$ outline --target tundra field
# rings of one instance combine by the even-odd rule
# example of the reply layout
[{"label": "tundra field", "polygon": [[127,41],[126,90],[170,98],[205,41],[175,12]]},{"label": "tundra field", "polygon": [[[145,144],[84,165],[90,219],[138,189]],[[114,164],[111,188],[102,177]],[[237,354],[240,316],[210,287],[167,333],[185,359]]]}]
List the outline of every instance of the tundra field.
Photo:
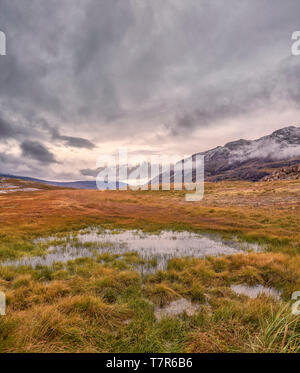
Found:
[{"label": "tundra field", "polygon": [[[204,199],[200,202],[185,202],[185,191],[105,191],[64,189],[15,180],[15,184],[23,190],[0,194],[0,290],[6,294],[6,315],[0,316],[0,352],[300,352],[300,316],[293,315],[291,295],[300,289],[300,180],[260,182],[228,182],[206,183]],[[100,247],[94,242],[79,243],[80,232],[87,232],[109,230],[115,234],[132,229],[156,235],[163,231],[190,232],[221,237],[224,243],[236,242],[239,246],[256,244],[259,249],[229,255],[209,256],[202,258],[184,257],[171,259],[163,270],[154,270],[158,263],[153,259],[148,262],[136,252],[117,253],[105,250],[105,243]],[[70,243],[77,248],[82,245],[90,249],[93,255],[42,265],[20,265],[20,260],[46,256],[54,245],[63,249]],[[254,298],[234,291],[234,284],[253,287],[259,285],[281,295],[276,297],[269,293],[260,293]],[[141,273],[137,268],[148,265],[151,270]],[[25,191],[35,187],[37,191]]]}]

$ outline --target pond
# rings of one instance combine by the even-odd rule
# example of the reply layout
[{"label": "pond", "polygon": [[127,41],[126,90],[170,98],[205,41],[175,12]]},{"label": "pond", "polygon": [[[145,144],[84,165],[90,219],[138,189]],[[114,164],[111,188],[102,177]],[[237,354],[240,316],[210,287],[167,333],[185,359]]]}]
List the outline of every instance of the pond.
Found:
[{"label": "pond", "polygon": [[209,255],[217,256],[224,254],[228,255],[240,253],[246,253],[250,250],[259,251],[259,246],[255,244],[242,243],[235,239],[229,241],[225,241],[216,236],[193,233],[185,231],[181,232],[167,231],[163,231],[158,234],[146,233],[136,230],[119,231],[94,229],[89,231],[80,231],[76,234],[71,235],[63,238],[63,244],[51,245],[55,237],[43,238],[35,242],[49,243],[48,253],[43,256],[23,258],[23,259],[5,262],[4,265],[31,265],[35,267],[38,265],[50,265],[55,262],[66,262],[70,260],[82,257],[95,257],[100,254],[106,253],[122,255],[129,252],[134,252],[138,253],[139,257],[147,261],[153,261],[155,258],[155,268],[149,268],[149,263],[144,266],[140,264],[137,269],[141,272],[152,272],[165,269],[169,260],[173,258],[186,257],[204,258]]}]

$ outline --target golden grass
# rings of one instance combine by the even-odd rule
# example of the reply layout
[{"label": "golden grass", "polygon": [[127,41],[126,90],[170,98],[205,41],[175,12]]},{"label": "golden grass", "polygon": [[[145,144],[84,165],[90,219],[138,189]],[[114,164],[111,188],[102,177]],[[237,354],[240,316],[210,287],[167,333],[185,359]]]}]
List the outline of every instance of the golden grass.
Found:
[{"label": "golden grass", "polygon": [[[9,267],[0,266],[0,289],[5,292],[7,299],[7,315],[0,318],[0,352],[254,352],[296,352],[300,350],[299,319],[291,315],[290,299],[292,292],[300,289],[300,181],[280,181],[266,183],[230,182],[206,183],[206,192],[203,201],[196,203],[185,202],[184,192],[166,191],[155,192],[63,190],[43,190],[38,192],[0,195],[0,260],[27,255],[37,255],[47,251],[47,246],[33,244],[33,238],[55,234],[58,240],[70,231],[100,224],[108,228],[138,228],[148,231],[158,231],[165,229],[218,232],[228,238],[235,234],[242,239],[266,244],[266,252],[207,258],[206,259],[180,258],[170,261],[167,269],[142,278],[131,266],[141,260],[136,254],[129,254],[121,258],[116,255],[104,254],[96,259],[77,259],[66,264],[58,263],[51,268]],[[163,306],[181,297],[191,299],[200,305],[199,312],[193,316],[182,315],[175,318],[165,318],[158,322],[154,316],[154,306]],[[263,296],[253,299],[236,295],[229,286],[237,283],[256,284],[274,287],[282,292],[282,302]]]},{"label": "golden grass", "polygon": [[[146,276],[143,281],[137,273],[129,269],[121,271],[114,267],[117,258],[113,257],[103,265],[91,259],[83,260],[77,259],[66,264],[64,278],[57,281],[57,275],[61,270],[59,265],[49,268],[47,279],[40,275],[47,269],[13,268],[2,268],[3,288],[7,296],[7,315],[0,318],[0,352],[184,352],[271,352],[299,352],[300,346],[300,319],[291,315],[290,292],[300,287],[300,263],[295,263],[289,254],[253,253],[248,255],[234,255],[225,257],[201,259],[175,259],[170,262],[167,270]],[[199,305],[199,310],[193,317],[184,315],[174,318],[168,317],[156,322],[154,315],[154,306],[161,307],[182,297],[196,301]],[[286,303],[277,301],[264,295],[254,299],[236,295],[229,286],[235,283],[261,284],[274,287],[281,290]]]},{"label": "golden grass", "polygon": [[239,233],[251,237],[267,237],[271,240],[287,240],[295,246],[299,246],[300,238],[299,228],[300,224],[300,181],[281,181],[266,183],[228,182],[214,183],[206,183],[204,199],[197,203],[185,202],[183,191],[104,191],[82,190],[48,190],[31,193],[0,195],[0,237],[4,239],[11,234],[20,238],[53,233],[86,227],[92,224],[102,224],[127,227],[140,227],[144,229],[160,229],[166,227],[188,228],[196,230],[211,230],[232,233]]}]

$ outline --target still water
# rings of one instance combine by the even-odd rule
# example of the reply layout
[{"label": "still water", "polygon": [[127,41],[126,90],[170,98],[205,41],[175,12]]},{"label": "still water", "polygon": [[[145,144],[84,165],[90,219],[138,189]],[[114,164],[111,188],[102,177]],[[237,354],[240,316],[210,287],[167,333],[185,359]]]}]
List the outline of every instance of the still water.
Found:
[{"label": "still water", "polygon": [[278,300],[282,299],[281,298],[281,293],[277,290],[273,288],[260,285],[249,286],[245,284],[240,284],[238,285],[231,285],[231,288],[236,294],[241,295],[245,295],[253,299],[258,297],[259,295],[263,294],[269,297],[272,297]]},{"label": "still water", "polygon": [[121,255],[130,252],[134,252],[138,253],[140,257],[146,261],[150,261],[155,259],[155,268],[149,268],[149,265],[142,265],[137,268],[140,272],[151,272],[165,269],[169,260],[173,258],[184,257],[191,257],[202,258],[209,255],[216,256],[224,254],[228,255],[248,252],[249,250],[258,251],[259,249],[258,245],[246,243],[242,243],[235,239],[226,242],[220,238],[213,236],[198,234],[185,231],[181,232],[163,231],[158,234],[145,233],[141,231],[135,230],[120,231],[106,230],[100,231],[95,229],[87,232],[80,232],[74,236],[64,237],[64,245],[51,245],[52,237],[39,239],[35,242],[49,243],[48,253],[44,256],[32,257],[12,261],[8,261],[3,264],[8,265],[31,265],[35,267],[38,265],[50,265],[55,262],[66,262],[70,260],[82,257],[95,257],[100,254],[107,253]]}]

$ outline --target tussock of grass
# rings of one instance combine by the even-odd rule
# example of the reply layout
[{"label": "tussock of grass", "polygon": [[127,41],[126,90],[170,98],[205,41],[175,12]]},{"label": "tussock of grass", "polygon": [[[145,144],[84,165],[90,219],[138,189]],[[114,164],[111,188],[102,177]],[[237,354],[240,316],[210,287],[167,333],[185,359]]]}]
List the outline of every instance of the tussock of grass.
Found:
[{"label": "tussock of grass", "polygon": [[275,312],[274,310],[270,316],[261,321],[260,328],[258,335],[251,339],[250,345],[253,352],[282,353],[300,353],[300,320],[299,316],[293,316],[288,305]]},{"label": "tussock of grass", "polygon": [[162,307],[167,304],[171,301],[176,299],[180,297],[180,295],[174,290],[167,285],[163,283],[159,283],[161,284],[154,284],[150,286],[146,286],[145,291],[146,296],[157,305],[161,307]]}]

